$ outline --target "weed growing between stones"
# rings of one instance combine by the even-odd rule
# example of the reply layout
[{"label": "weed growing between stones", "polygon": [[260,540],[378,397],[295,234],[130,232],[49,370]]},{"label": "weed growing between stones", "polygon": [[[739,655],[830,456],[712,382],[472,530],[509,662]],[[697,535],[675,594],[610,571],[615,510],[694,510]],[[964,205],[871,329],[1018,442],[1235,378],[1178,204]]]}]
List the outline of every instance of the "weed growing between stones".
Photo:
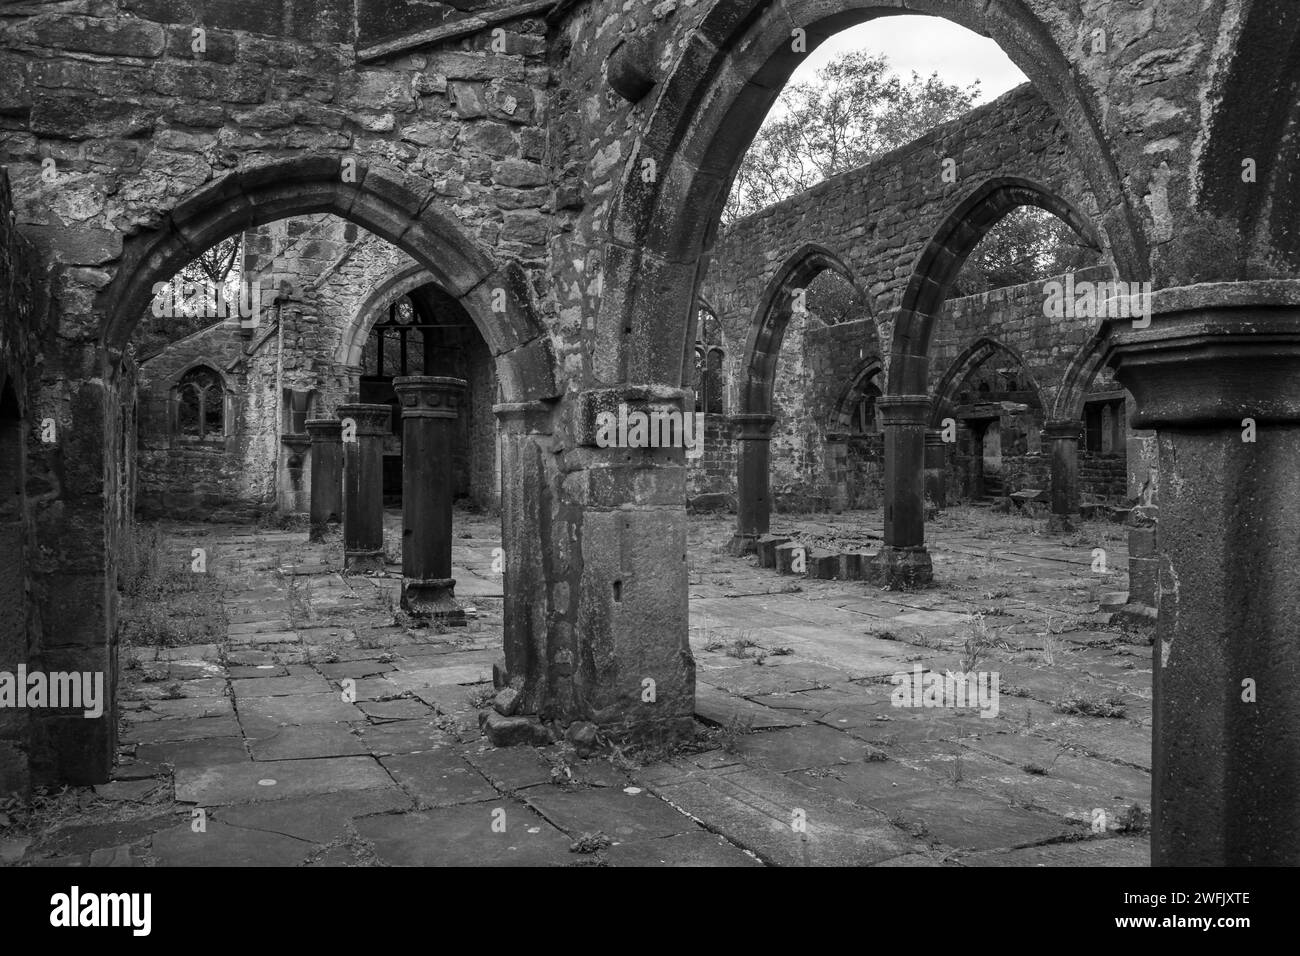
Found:
[{"label": "weed growing between stones", "polygon": [[227,622],[219,584],[211,574],[194,572],[179,560],[168,561],[176,552],[157,525],[136,524],[123,538],[123,561],[118,583],[122,598],[119,610],[119,624],[122,643],[127,646],[161,646],[170,647],[214,643],[224,639]]},{"label": "weed growing between stones", "polygon": [[1056,713],[1089,717],[1122,718],[1126,715],[1126,708],[1120,695],[1112,694],[1108,695],[1093,693],[1072,693],[1054,705],[1053,709]]}]

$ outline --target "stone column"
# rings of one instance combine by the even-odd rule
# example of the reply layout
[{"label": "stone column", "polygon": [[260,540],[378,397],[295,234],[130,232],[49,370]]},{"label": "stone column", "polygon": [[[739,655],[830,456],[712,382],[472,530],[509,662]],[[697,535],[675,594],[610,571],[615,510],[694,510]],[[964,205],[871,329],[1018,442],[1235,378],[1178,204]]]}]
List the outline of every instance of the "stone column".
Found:
[{"label": "stone column", "polygon": [[1083,423],[1073,420],[1047,420],[1042,430],[1042,439],[1050,456],[1051,480],[1051,514],[1048,527],[1054,531],[1071,531],[1079,513],[1078,478],[1078,450]]},{"label": "stone column", "polygon": [[339,523],[342,519],[342,466],[341,423],[335,419],[313,419],[305,423],[311,439],[310,468],[310,540],[317,541],[324,539],[331,523]]},{"label": "stone column", "polygon": [[925,433],[930,407],[929,398],[923,395],[886,395],[877,400],[884,430],[884,544],[875,561],[880,575],[892,586],[908,586],[930,582],[933,575],[930,557],[924,545],[924,511]]},{"label": "stone column", "polygon": [[926,429],[924,443],[925,467],[925,493],[937,508],[942,509],[947,507],[946,491],[947,487],[947,443],[943,441],[942,430]]},{"label": "stone column", "polygon": [[377,404],[346,404],[338,407],[343,453],[343,482],[345,571],[359,573],[384,569],[383,532],[383,438],[391,430],[392,406]]},{"label": "stone column", "polygon": [[574,690],[574,654],[570,628],[555,627],[556,634],[568,638],[552,654],[547,572],[568,567],[567,555],[542,536],[553,509],[557,456],[546,449],[552,436],[551,408],[542,402],[496,404],[493,409],[498,421],[501,465],[501,504],[502,548],[497,565],[503,576],[503,659],[494,669],[494,684],[503,703],[496,708],[504,716],[546,714],[563,722],[587,717],[578,704]]},{"label": "stone column", "polygon": [[[1152,865],[1293,865],[1300,861],[1300,695],[1300,639],[1300,481],[1300,282],[1277,281],[1212,284],[1154,292],[1150,327],[1124,328],[1115,334],[1117,377],[1135,399],[1134,427],[1156,429],[1160,483],[1159,533],[1155,543],[1159,565],[1159,611],[1154,649]],[[1254,419],[1255,442],[1245,441],[1243,419]]]},{"label": "stone column", "polygon": [[758,539],[769,532],[771,507],[769,487],[769,455],[771,432],[776,419],[774,415],[742,413],[731,417],[734,438],[739,441],[737,502],[738,517],[737,530],[730,545],[731,553],[740,555],[753,552]]},{"label": "stone column", "polygon": [[592,722],[615,733],[665,738],[691,733],[694,710],[695,665],[688,641],[686,479],[685,448],[640,448],[603,446],[598,427],[602,412],[617,414],[621,405],[631,413],[664,414],[682,413],[690,392],[674,387],[647,385],[592,390],[579,395],[579,443],[571,462],[576,469],[565,476],[563,509],[581,521],[581,532],[569,557],[578,576],[568,590],[567,600],[576,609],[573,655],[551,660],[573,670],[578,699],[590,709]]},{"label": "stone column", "polygon": [[454,599],[455,580],[451,577],[453,505],[453,462],[458,420],[468,386],[465,380],[447,377],[413,376],[394,378],[393,383],[402,410],[402,495],[403,507],[401,608],[418,617],[430,617],[451,624],[465,624],[464,612]]}]

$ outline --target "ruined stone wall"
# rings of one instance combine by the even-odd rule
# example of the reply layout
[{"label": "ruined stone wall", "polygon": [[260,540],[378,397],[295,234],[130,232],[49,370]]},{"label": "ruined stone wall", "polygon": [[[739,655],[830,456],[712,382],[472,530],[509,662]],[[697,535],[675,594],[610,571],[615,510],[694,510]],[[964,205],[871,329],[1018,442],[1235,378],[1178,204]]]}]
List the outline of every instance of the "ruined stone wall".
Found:
[{"label": "ruined stone wall", "polygon": [[[0,167],[0,317],[0,398],[4,399],[0,412],[0,601],[7,610],[0,628],[0,671],[13,675],[20,664],[32,666],[41,644],[40,612],[28,596],[35,583],[31,569],[37,541],[33,510],[28,499],[28,446],[37,441],[38,423],[32,420],[29,398],[31,363],[42,330],[45,294],[32,248],[14,227],[9,215],[11,206],[7,174]],[[30,711],[6,708],[0,710],[0,793],[26,793],[31,783],[30,734]]]},{"label": "ruined stone wall", "polygon": [[[380,286],[392,276],[413,267],[415,261],[388,242],[338,217],[324,215],[277,220],[244,234],[243,275],[259,305],[253,329],[244,329],[234,317],[173,343],[145,363],[140,394],[148,410],[141,445],[141,514],[201,520],[247,520],[274,507],[287,487],[289,451],[280,443],[287,426],[284,389],[314,392],[308,417],[334,415],[339,405],[356,399],[361,369],[339,360],[341,351],[357,325],[374,323],[384,308],[361,314]],[[474,336],[462,372],[472,384],[455,471],[458,491],[483,507],[493,507],[496,500],[496,424],[491,409],[496,400],[497,380],[491,356],[480,336]],[[201,362],[225,377],[230,421],[224,442],[195,442],[171,435],[168,404],[171,387],[182,373]]]},{"label": "ruined stone wall", "polygon": [[[919,254],[932,235],[918,230],[917,223],[937,224],[953,209],[962,190],[995,176],[1022,176],[1069,200],[1092,219],[1098,213],[1059,121],[1032,86],[1025,84],[863,167],[843,173],[729,226],[715,245],[701,293],[718,308],[719,316],[736,341],[745,342],[745,334],[772,280],[806,244],[815,243],[841,259],[868,298],[870,313],[878,318],[880,347],[887,352],[893,334],[888,312],[897,308]],[[941,179],[944,158],[955,159],[959,183],[947,184]]]},{"label": "ruined stone wall", "polygon": [[[253,388],[268,389],[267,376],[253,373],[250,364],[267,362],[267,353],[274,355],[278,338],[273,320],[262,322],[253,339],[241,330],[239,318],[219,320],[211,326],[171,344],[156,356],[142,363],[138,388],[141,411],[138,442],[137,504],[142,518],[171,517],[192,520],[228,520],[251,517],[272,503],[266,497],[275,462],[266,460],[266,447],[253,439],[277,424],[266,416],[267,395],[252,395]],[[205,365],[223,377],[225,392],[225,437],[201,442],[172,434],[171,391],[179,378],[196,365]],[[244,352],[256,344],[259,355],[250,359]]]}]

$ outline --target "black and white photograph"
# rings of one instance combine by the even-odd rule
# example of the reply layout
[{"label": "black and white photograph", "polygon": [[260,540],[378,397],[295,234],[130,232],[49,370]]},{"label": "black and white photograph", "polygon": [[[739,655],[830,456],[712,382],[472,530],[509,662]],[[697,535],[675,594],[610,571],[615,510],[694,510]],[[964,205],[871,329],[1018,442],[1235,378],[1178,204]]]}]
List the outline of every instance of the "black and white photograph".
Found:
[{"label": "black and white photograph", "polygon": [[[158,937],[176,887],[239,885],[304,901],[346,886],[383,896],[399,868],[851,868],[877,908],[925,892],[957,909],[954,886],[995,907],[1001,883],[1026,914],[1070,900],[1109,938],[1164,927],[1234,939],[1252,926],[1252,872],[1300,865],[1300,4],[1293,0],[3,0],[0,20],[0,885],[31,890],[20,923]],[[319,868],[367,870],[326,883]]]}]

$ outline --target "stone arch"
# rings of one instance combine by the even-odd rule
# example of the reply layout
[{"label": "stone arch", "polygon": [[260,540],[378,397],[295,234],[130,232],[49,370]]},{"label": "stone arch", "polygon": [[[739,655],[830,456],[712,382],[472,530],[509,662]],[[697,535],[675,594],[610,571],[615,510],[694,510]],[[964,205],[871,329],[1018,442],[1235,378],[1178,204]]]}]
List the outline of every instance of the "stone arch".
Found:
[{"label": "stone arch", "polygon": [[1048,405],[1043,399],[1043,391],[1033,371],[1016,350],[989,337],[981,337],[961,353],[941,378],[935,388],[930,417],[930,428],[940,428],[945,411],[954,404],[958,389],[968,375],[998,353],[1003,353],[1021,368],[1044,413],[1048,412]]},{"label": "stone arch", "polygon": [[397,270],[377,286],[357,310],[348,325],[341,340],[335,359],[340,365],[355,366],[360,363],[365,344],[374,325],[392,303],[427,284],[435,282],[432,273],[422,265],[412,264]]},{"label": "stone arch", "polygon": [[863,302],[866,298],[855,275],[840,258],[820,244],[806,243],[788,257],[769,283],[752,317],[742,365],[739,411],[745,414],[771,414],[772,394],[781,347],[793,310],[793,291],[804,287],[823,271],[831,270],[845,279]]},{"label": "stone arch", "polygon": [[[848,433],[852,428],[851,416],[862,396],[864,387],[873,378],[879,377],[883,371],[883,363],[879,356],[871,356],[862,361],[832,407],[827,422],[827,433]],[[878,390],[883,394],[883,389]]]},{"label": "stone arch", "polygon": [[1110,335],[1112,322],[1104,319],[1092,336],[1079,348],[1071,359],[1051,406],[1050,418],[1062,420],[1081,420],[1088,392],[1097,376],[1106,365],[1113,349],[1113,342]]},{"label": "stone arch", "polygon": [[[1194,152],[1194,182],[1200,207],[1235,219],[1243,235],[1257,241],[1267,235],[1278,248],[1291,255],[1300,254],[1300,237],[1292,227],[1300,216],[1300,200],[1292,186],[1300,175],[1300,159],[1293,146],[1300,129],[1300,19],[1300,9],[1285,0],[1255,0],[1241,14],[1240,22],[1226,18],[1221,30],[1235,29],[1223,69],[1215,76],[1208,100],[1215,108],[1201,132]],[[1244,182],[1242,162],[1247,158],[1255,160],[1257,182]]]},{"label": "stone arch", "polygon": [[943,310],[949,288],[973,249],[998,221],[1018,206],[1033,205],[1058,216],[1095,250],[1101,250],[1100,236],[1092,224],[1072,203],[1038,184],[1019,177],[995,177],[975,186],[948,216],[919,255],[902,298],[891,342],[888,383],[890,395],[925,395],[929,374],[929,346],[933,328]]},{"label": "stone arch", "polygon": [[[730,0],[715,3],[694,31],[659,90],[636,152],[629,158],[609,220],[610,250],[607,288],[620,290],[606,305],[619,357],[617,370],[625,380],[680,384],[688,372],[691,343],[687,339],[701,256],[716,235],[721,207],[744,152],[803,54],[792,51],[791,28],[805,30],[808,51],[844,28],[884,15],[910,13],[940,16],[995,40],[1032,81],[1069,129],[1101,211],[1110,249],[1122,273],[1141,279],[1148,271],[1146,243],[1137,215],[1122,192],[1120,169],[1102,131],[1100,106],[1081,83],[1063,48],[1073,37],[1055,34],[1022,0],[1011,0],[988,10],[962,0],[895,0],[885,9],[878,0]],[[655,159],[659,175],[643,177],[644,160]]]},{"label": "stone arch", "polygon": [[357,166],[351,182],[345,182],[342,161],[335,156],[277,162],[229,174],[197,191],[161,217],[159,225],[132,236],[124,243],[120,268],[113,282],[101,292],[99,302],[107,319],[101,338],[108,380],[114,379],[130,334],[152,298],[152,283],[172,274],[216,242],[236,232],[290,216],[329,212],[355,223],[410,254],[446,292],[462,304],[494,354],[506,402],[523,402],[556,396],[549,341],[536,314],[527,277],[517,264],[497,265],[485,255],[438,202],[433,184],[380,167]]}]

